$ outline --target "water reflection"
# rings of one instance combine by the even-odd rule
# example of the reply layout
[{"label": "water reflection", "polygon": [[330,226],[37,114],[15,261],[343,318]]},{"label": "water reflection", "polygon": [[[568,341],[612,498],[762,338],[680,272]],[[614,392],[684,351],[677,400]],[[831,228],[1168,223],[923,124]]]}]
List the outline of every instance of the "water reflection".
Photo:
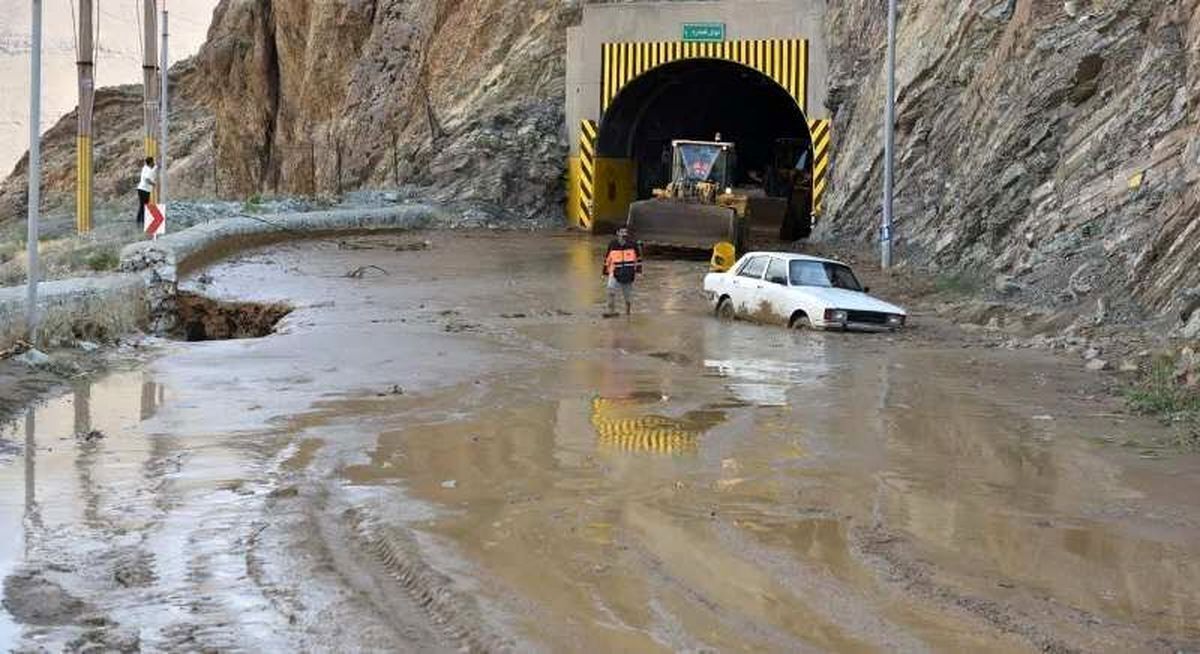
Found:
[{"label": "water reflection", "polygon": [[[25,422],[24,472],[25,484],[23,523],[28,527],[40,527],[42,523],[37,503],[36,486],[36,417],[34,408],[29,408],[26,413]],[[28,542],[25,549],[28,554]]]},{"label": "water reflection", "polygon": [[592,400],[591,422],[601,446],[618,450],[673,454],[690,453],[695,451],[700,436],[714,426],[724,421],[725,415],[722,411],[706,410],[692,411],[679,418],[646,412],[648,408],[665,405],[660,396],[642,397],[637,396],[613,398],[597,397]]},{"label": "water reflection", "polygon": [[795,390],[821,385],[834,369],[828,338],[824,335],[798,334],[775,328],[744,324],[737,324],[730,327],[714,321],[704,324],[704,351],[709,355],[703,360],[707,374],[726,379],[725,387],[742,402],[760,406],[786,406],[789,402],[789,394]]},{"label": "water reflection", "polygon": [[[119,519],[114,518],[130,500],[118,481],[123,471],[153,456],[139,424],[153,417],[166,398],[164,388],[140,372],[113,374],[94,383],[78,383],[70,392],[27,410],[22,418],[0,426],[0,442],[22,443],[11,460],[0,460],[0,530],[8,536],[0,541],[0,580],[7,576],[21,561],[32,554],[44,529],[74,525],[79,521],[91,527],[102,525],[109,531],[122,529]],[[0,608],[0,650],[8,650],[20,633],[10,617]]]}]

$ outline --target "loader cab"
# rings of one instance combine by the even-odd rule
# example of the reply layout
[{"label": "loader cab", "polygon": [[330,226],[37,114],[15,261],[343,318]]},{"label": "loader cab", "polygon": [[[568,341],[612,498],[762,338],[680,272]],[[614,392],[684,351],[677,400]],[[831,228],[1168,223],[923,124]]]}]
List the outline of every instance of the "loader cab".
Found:
[{"label": "loader cab", "polygon": [[693,185],[700,183],[713,184],[723,190],[733,187],[736,165],[735,146],[730,143],[681,140],[676,140],[672,142],[673,158],[671,180],[677,184]]}]

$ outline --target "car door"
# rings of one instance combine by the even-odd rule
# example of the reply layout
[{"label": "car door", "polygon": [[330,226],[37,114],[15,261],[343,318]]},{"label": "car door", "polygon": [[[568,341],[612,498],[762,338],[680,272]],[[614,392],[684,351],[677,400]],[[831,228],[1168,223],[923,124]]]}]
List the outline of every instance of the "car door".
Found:
[{"label": "car door", "polygon": [[787,323],[790,318],[791,310],[788,283],[788,265],[785,260],[775,257],[770,257],[764,276],[759,296],[758,302],[770,315],[772,321]]},{"label": "car door", "polygon": [[757,255],[751,257],[739,268],[732,281],[731,298],[737,311],[742,314],[751,314],[756,312],[763,283],[762,276],[767,266],[769,257],[765,255]]}]

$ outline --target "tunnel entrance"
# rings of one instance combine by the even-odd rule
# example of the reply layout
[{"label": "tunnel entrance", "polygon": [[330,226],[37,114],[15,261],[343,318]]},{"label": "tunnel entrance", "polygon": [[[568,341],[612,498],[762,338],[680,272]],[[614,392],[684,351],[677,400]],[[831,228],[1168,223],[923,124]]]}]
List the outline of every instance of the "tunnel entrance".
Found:
[{"label": "tunnel entrance", "polygon": [[[813,148],[808,122],[804,112],[787,90],[762,72],[736,62],[720,59],[701,58],[681,60],[658,66],[628,83],[614,99],[602,118],[597,135],[596,156],[602,160],[623,160],[629,162],[627,195],[631,201],[650,198],[655,188],[664,188],[671,177],[671,142],[676,139],[719,140],[735,144],[734,183],[738,191],[751,197],[751,226],[755,236],[794,240],[810,234],[812,221]],[[786,198],[787,213],[754,212],[756,198]],[[596,192],[617,195],[611,186]]]}]

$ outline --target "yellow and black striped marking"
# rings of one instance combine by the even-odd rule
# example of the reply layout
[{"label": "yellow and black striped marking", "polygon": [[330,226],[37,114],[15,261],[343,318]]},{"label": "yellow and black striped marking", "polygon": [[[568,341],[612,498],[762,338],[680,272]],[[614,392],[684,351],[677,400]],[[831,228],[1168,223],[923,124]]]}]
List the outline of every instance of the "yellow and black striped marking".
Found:
[{"label": "yellow and black striped marking", "polygon": [[812,196],[814,217],[821,216],[823,208],[823,200],[827,189],[830,158],[831,132],[831,121],[827,119],[810,120],[810,131],[812,139],[814,156],[813,179],[813,192]]},{"label": "yellow and black striped marking", "polygon": [[598,443],[603,447],[632,452],[647,452],[661,454],[679,454],[693,452],[697,449],[701,431],[698,426],[684,420],[658,415],[638,413],[638,406],[644,403],[634,399],[619,399],[593,398],[591,422],[596,432]]},{"label": "yellow and black striped marking", "polygon": [[598,131],[597,122],[585,119],[581,121],[580,142],[580,192],[579,196],[580,208],[580,226],[584,229],[591,229],[594,221],[594,201],[596,146]]},{"label": "yellow and black striped marking", "polygon": [[806,39],[764,39],[730,41],[713,43],[679,42],[630,42],[607,43],[602,45],[602,69],[601,112],[606,111],[617,94],[630,82],[645,72],[667,63],[687,59],[721,59],[735,62],[759,71],[774,80],[790,94],[801,109],[807,111],[806,103],[808,79],[808,43]]},{"label": "yellow and black striped marking", "polygon": [[92,173],[92,139],[88,136],[77,136],[77,179],[76,198],[77,232],[82,233],[90,232],[92,228],[92,194],[93,190]]},{"label": "yellow and black striped marking", "polygon": [[697,448],[699,433],[678,420],[662,416],[646,415],[621,418],[593,414],[592,423],[601,445],[621,450],[671,454],[693,451]]}]

